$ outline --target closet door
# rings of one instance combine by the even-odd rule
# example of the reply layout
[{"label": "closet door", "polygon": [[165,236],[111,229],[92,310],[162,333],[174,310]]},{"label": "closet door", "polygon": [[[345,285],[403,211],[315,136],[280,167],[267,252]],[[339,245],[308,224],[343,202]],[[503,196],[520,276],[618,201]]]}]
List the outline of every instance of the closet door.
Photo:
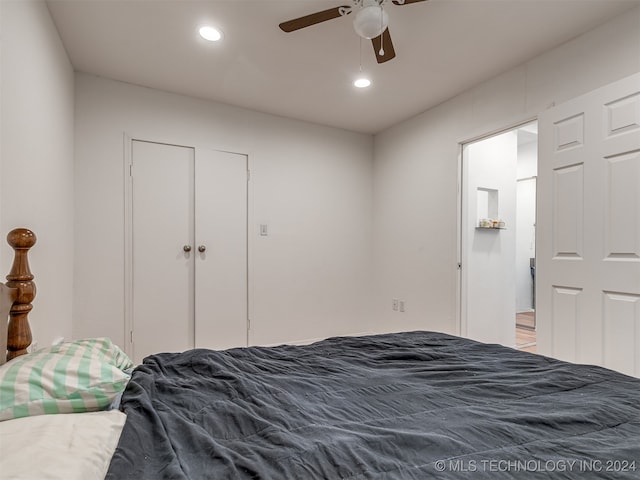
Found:
[{"label": "closet door", "polygon": [[538,352],[565,360],[602,365],[630,375],[640,376],[640,73],[593,91],[543,112],[539,117],[540,139],[538,214],[538,253],[537,284]]},{"label": "closet door", "polygon": [[198,149],[196,153],[195,189],[196,260],[195,264],[196,272],[195,335],[197,347],[219,349],[246,346],[248,327],[247,302],[247,189],[248,174],[247,155],[203,149]]},{"label": "closet door", "polygon": [[194,148],[139,141],[132,141],[132,265],[133,269],[132,306],[132,348],[134,362],[141,362],[144,357],[153,353],[183,351],[194,347],[194,263],[196,250],[194,240]]}]

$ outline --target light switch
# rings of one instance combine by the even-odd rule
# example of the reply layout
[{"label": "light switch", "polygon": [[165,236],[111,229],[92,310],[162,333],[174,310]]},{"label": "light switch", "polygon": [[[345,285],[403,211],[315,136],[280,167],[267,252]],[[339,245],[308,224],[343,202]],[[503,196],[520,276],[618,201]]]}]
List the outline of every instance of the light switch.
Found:
[{"label": "light switch", "polygon": [[268,236],[268,225],[266,224],[260,224],[260,236]]}]

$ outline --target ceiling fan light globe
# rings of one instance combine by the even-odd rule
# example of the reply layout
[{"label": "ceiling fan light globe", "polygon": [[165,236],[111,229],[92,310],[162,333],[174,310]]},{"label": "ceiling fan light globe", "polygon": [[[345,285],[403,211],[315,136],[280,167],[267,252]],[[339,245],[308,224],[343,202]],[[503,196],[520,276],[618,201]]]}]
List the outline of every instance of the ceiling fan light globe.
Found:
[{"label": "ceiling fan light globe", "polygon": [[388,15],[384,9],[379,6],[368,6],[363,8],[357,13],[353,23],[354,29],[359,36],[366,39],[371,39],[377,37],[384,32],[388,25]]},{"label": "ceiling fan light globe", "polygon": [[208,26],[204,26],[199,29],[199,33],[202,38],[209,41],[214,42],[218,41],[222,39],[222,32],[214,27]]}]

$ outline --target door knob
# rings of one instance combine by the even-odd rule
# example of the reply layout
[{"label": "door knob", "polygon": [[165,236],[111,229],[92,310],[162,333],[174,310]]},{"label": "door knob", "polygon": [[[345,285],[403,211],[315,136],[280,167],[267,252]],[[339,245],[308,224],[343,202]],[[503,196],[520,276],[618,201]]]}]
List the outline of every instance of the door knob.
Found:
[{"label": "door knob", "polygon": [[201,252],[201,253],[206,251],[206,247],[205,245],[202,245],[198,246],[198,251]]},{"label": "door knob", "polygon": [[183,249],[185,252],[190,252],[192,248],[190,245],[185,245],[184,244]]}]

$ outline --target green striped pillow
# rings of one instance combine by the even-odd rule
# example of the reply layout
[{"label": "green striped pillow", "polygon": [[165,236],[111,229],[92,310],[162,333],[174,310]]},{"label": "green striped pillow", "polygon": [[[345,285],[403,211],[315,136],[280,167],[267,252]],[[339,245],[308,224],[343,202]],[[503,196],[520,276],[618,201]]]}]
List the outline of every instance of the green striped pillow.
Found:
[{"label": "green striped pillow", "polygon": [[124,370],[134,367],[131,360],[108,338],[96,338],[65,343],[15,358],[0,367],[0,421],[29,416],[54,413],[73,413],[102,410],[109,406],[116,396],[123,391],[130,377]]}]

